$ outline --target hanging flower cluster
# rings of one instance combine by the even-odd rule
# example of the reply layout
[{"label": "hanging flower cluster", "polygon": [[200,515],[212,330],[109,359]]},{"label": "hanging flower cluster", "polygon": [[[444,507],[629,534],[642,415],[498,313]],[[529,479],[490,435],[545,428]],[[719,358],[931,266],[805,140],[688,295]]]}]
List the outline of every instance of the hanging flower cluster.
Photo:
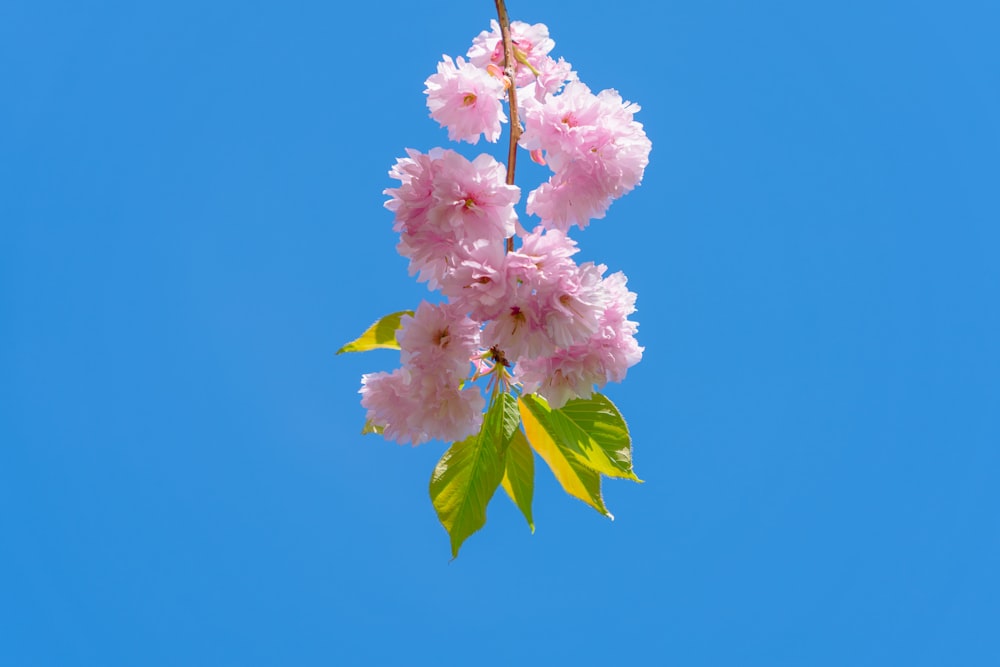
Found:
[{"label": "hanging flower cluster", "polygon": [[[531,447],[547,461],[567,490],[610,516],[600,499],[599,474],[632,478],[630,439],[616,407],[594,390],[611,381],[620,382],[643,354],[636,340],[635,295],[627,289],[625,275],[593,262],[576,263],[577,244],[567,233],[605,215],[610,203],[640,184],[652,145],[633,115],[640,109],[610,89],[594,94],[566,61],[549,56],[554,44],[545,25],[507,21],[503,2],[497,2],[500,19],[474,39],[464,58],[445,56],[425,83],[429,115],[448,131],[449,139],[476,144],[481,137],[496,143],[505,124],[511,124],[511,148],[506,166],[485,153],[470,160],[453,149],[409,150],[388,172],[400,185],[385,190],[399,240],[396,250],[409,260],[409,272],[444,297],[441,303],[422,302],[416,310],[387,315],[341,352],[386,347],[400,349],[401,366],[393,371],[364,374],[360,391],[367,414],[366,432],[377,432],[398,443],[454,442],[431,478],[431,498],[451,537],[454,555],[465,538],[481,526],[477,510],[467,517],[470,495],[480,494],[483,452],[496,450],[496,466],[486,499],[473,499],[485,522],[485,505],[501,482],[530,522],[531,482],[511,467],[531,465]],[[552,171],[550,178],[526,195],[526,213],[537,218],[529,232],[515,210],[522,192],[513,182],[516,145]],[[598,477],[596,496],[582,479],[566,482],[551,455]],[[471,472],[460,454],[474,452],[478,462]]]}]

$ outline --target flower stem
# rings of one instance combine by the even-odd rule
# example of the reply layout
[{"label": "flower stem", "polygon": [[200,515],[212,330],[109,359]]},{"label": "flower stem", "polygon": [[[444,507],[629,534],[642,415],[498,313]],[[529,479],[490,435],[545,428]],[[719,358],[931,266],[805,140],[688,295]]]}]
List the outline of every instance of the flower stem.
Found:
[{"label": "flower stem", "polygon": [[[504,50],[504,65],[505,75],[511,83],[507,91],[510,111],[510,137],[507,166],[506,181],[507,185],[514,185],[515,175],[517,145],[521,134],[521,128],[518,116],[516,86],[516,61],[513,44],[510,33],[510,23],[504,0],[495,0]],[[506,238],[506,248],[508,252],[513,251],[513,236]]]}]

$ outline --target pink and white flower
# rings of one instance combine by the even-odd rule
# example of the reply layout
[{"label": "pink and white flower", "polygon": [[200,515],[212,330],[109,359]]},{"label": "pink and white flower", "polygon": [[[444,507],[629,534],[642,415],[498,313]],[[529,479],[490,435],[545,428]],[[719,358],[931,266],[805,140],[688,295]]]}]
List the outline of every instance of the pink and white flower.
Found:
[{"label": "pink and white flower", "polygon": [[[510,25],[511,38],[516,51],[515,84],[519,88],[533,83],[537,77],[559,65],[548,55],[555,43],[549,36],[547,26],[540,23],[531,25],[521,21],[513,21]],[[467,53],[471,63],[484,69],[491,64],[502,66],[505,58],[499,22],[492,20],[490,31],[483,31],[476,37]]]},{"label": "pink and white flower", "polygon": [[639,105],[625,102],[615,90],[604,90],[595,96],[583,82],[571,81],[560,94],[547,97],[543,102],[528,99],[524,104],[525,129],[519,144],[531,152],[542,151],[546,162],[555,173],[550,179],[528,195],[528,212],[539,216],[546,227],[566,230],[572,223],[585,228],[590,219],[603,217],[611,201],[630,191],[641,182],[651,146],[640,123],[633,120]]},{"label": "pink and white flower", "polygon": [[542,225],[550,229],[567,230],[574,224],[583,230],[592,219],[603,219],[612,201],[612,197],[607,191],[602,180],[589,169],[589,165],[582,163],[572,163],[562,171],[554,173],[549,180],[543,183],[529,193],[526,208],[527,212],[540,218]]},{"label": "pink and white flower", "polygon": [[391,197],[384,205],[395,214],[394,229],[400,233],[398,252],[410,260],[409,270],[433,289],[437,288],[446,275],[457,267],[456,258],[469,253],[480,243],[499,243],[515,232],[517,217],[514,206],[520,196],[520,188],[506,184],[506,168],[490,156],[483,154],[471,161],[452,150],[435,149],[426,155],[408,149],[408,157],[399,159],[388,174],[401,181],[400,187],[387,189],[383,192]]},{"label": "pink and white flower", "polygon": [[466,316],[459,306],[452,304],[433,304],[423,301],[412,316],[404,315],[401,320],[400,328],[395,334],[401,350],[401,360],[404,365],[416,371],[437,374],[450,374],[460,379],[469,374],[472,360],[479,348],[480,325]]},{"label": "pink and white flower", "polygon": [[469,384],[462,387],[452,378],[430,374],[421,374],[411,386],[421,408],[411,416],[411,428],[422,430],[429,439],[435,439],[447,442],[459,441],[478,432],[482,423],[485,400],[478,386]]},{"label": "pink and white flower", "polygon": [[428,439],[423,431],[411,429],[410,422],[413,414],[418,413],[421,409],[409,387],[409,375],[401,367],[391,373],[379,372],[362,375],[362,385],[360,390],[362,406],[367,410],[366,418],[372,424],[382,428],[384,437],[402,444],[410,442],[414,445],[420,444]]},{"label": "pink and white flower", "polygon": [[367,418],[371,424],[382,428],[384,437],[402,444],[411,443],[415,446],[431,440],[454,441],[463,439],[477,432],[481,425],[485,400],[477,386],[471,385],[462,388],[449,373],[416,372],[404,366],[390,373],[382,372],[362,375],[361,403],[367,410]]},{"label": "pink and white flower", "polygon": [[511,361],[523,358],[544,356],[554,353],[555,347],[545,329],[544,323],[539,320],[529,296],[517,298],[495,317],[484,325],[481,336],[484,348],[495,346],[504,351],[506,358]]},{"label": "pink and white flower", "polygon": [[464,247],[455,254],[454,264],[439,281],[441,291],[448,299],[480,322],[492,319],[500,313],[508,301],[512,287],[508,278],[507,261],[503,244],[494,242],[479,242],[470,247]]},{"label": "pink and white flower", "polygon": [[433,192],[434,205],[428,210],[428,221],[442,231],[450,231],[457,239],[472,242],[481,240],[490,241],[501,241],[514,234],[517,216],[513,206],[520,199],[520,189],[516,186],[506,184],[506,167],[488,154],[480,154],[472,162],[454,151],[445,151],[440,158],[440,170],[435,174]]},{"label": "pink and white flower", "polygon": [[505,89],[502,79],[493,76],[485,69],[466,61],[460,57],[455,62],[446,54],[437,67],[437,73],[425,80],[427,103],[431,117],[448,130],[449,139],[456,141],[465,141],[473,144],[477,143],[481,135],[491,142],[496,142],[501,133],[501,124],[507,121],[502,105]]},{"label": "pink and white flower", "polygon": [[625,318],[635,310],[635,294],[627,290],[625,275],[619,272],[602,279],[600,288],[603,293],[604,308],[599,318],[597,331],[585,342],[558,349],[549,356],[519,359],[514,373],[526,393],[537,393],[545,397],[551,406],[557,409],[573,398],[587,398],[591,396],[595,386],[602,387],[611,381],[621,382],[625,377],[627,370],[641,360],[643,349],[635,340],[638,324]]},{"label": "pink and white flower", "polygon": [[414,233],[426,222],[427,212],[435,202],[433,195],[436,167],[445,149],[436,148],[425,155],[413,149],[406,149],[407,157],[398,159],[389,172],[390,177],[401,182],[400,187],[385,189],[384,193],[392,197],[384,203],[385,207],[394,213],[394,230],[399,232]]}]

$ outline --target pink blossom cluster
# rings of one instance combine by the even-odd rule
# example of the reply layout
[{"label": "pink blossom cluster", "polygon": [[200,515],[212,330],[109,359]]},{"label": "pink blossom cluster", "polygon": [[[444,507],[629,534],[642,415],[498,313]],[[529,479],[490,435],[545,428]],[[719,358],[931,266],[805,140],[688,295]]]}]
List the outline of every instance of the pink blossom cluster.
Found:
[{"label": "pink blossom cluster", "polygon": [[470,369],[470,360],[479,349],[480,325],[462,314],[454,305],[433,305],[423,301],[412,316],[404,316],[396,335],[401,351],[402,366],[391,373],[380,372],[362,375],[362,406],[366,408],[369,422],[383,428],[385,437],[403,444],[408,442],[417,445],[433,438],[444,440],[461,440],[480,428],[485,401],[477,386],[470,384],[463,386]]},{"label": "pink blossom cluster", "polygon": [[595,96],[586,85],[578,81],[568,82],[560,94],[548,97],[543,103],[531,98],[525,102],[523,113],[525,128],[519,144],[534,153],[544,152],[544,159],[554,172],[551,178],[529,194],[526,211],[539,217],[546,226],[565,230],[574,224],[583,229],[592,218],[603,218],[611,202],[630,191],[641,182],[652,144],[633,115],[640,109],[638,105],[624,101],[615,90],[604,90]]},{"label": "pink blossom cluster", "polygon": [[544,227],[565,230],[574,225],[584,229],[591,219],[603,218],[611,202],[640,184],[652,146],[641,125],[633,117],[640,107],[625,100],[612,88],[594,94],[565,60],[548,56],[554,44],[545,25],[513,21],[510,26],[516,61],[513,83],[503,75],[504,52],[499,25],[494,21],[491,29],[477,36],[467,53],[468,60],[444,56],[437,72],[425,81],[430,116],[448,129],[449,139],[477,143],[481,135],[492,143],[499,139],[501,124],[507,122],[502,103],[506,86],[516,85],[519,115],[524,121],[524,131],[518,143],[539,161],[549,166],[554,174],[527,196],[527,213],[538,216]]},{"label": "pink blossom cluster", "polygon": [[435,148],[426,153],[410,150],[388,172],[400,185],[385,191],[399,237],[398,252],[409,260],[409,272],[445,298],[443,304],[422,303],[396,333],[402,365],[392,373],[365,374],[360,391],[369,422],[400,443],[463,439],[479,430],[485,401],[474,380],[499,366],[509,382],[545,398],[554,409],[574,398],[591,396],[594,388],[621,381],[644,352],[635,339],[637,324],[627,318],[634,312],[636,295],[627,289],[625,276],[593,262],[576,263],[577,243],[566,234],[572,224],[584,228],[592,218],[602,218],[611,202],[640,184],[651,144],[633,116],[638,109],[610,89],[593,95],[564,60],[548,56],[554,45],[544,24],[511,23],[517,63],[510,82],[503,73],[504,55],[499,26],[495,24],[475,38],[466,59],[445,57],[425,85],[430,115],[448,129],[449,139],[476,143],[481,135],[493,143],[507,119],[503,105],[505,87],[516,85],[525,126],[520,145],[553,170],[551,178],[528,194],[526,211],[540,220],[531,232],[520,224],[515,208],[522,194],[518,187],[506,183],[506,168],[487,154],[469,160],[453,150]]}]

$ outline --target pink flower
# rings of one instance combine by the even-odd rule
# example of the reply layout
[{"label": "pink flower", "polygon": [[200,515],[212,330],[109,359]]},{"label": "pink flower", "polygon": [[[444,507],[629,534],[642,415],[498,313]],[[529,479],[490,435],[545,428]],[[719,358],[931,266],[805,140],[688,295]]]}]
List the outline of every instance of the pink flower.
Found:
[{"label": "pink flower", "polygon": [[427,227],[413,233],[402,233],[396,249],[400,255],[409,259],[409,275],[417,275],[418,282],[427,282],[430,289],[437,289],[444,278],[453,268],[454,257],[463,251],[463,247],[451,233],[439,233],[435,228]]},{"label": "pink flower", "polygon": [[408,149],[408,158],[399,158],[389,175],[401,181],[400,187],[386,189],[384,193],[391,197],[384,205],[395,214],[394,229],[400,232],[399,253],[410,260],[410,274],[419,274],[418,280],[427,281],[432,289],[437,288],[443,278],[458,265],[456,259],[481,243],[500,242],[515,232],[517,217],[514,206],[520,195],[520,189],[506,184],[506,168],[489,155],[481,155],[471,162],[453,150],[435,149],[426,155]]},{"label": "pink flower", "polygon": [[373,424],[382,428],[386,438],[402,443],[411,442],[415,445],[434,439],[447,441],[460,440],[478,431],[485,402],[477,385],[460,386],[472,369],[471,361],[478,351],[480,324],[465,316],[456,305],[422,302],[412,316],[404,316],[396,336],[401,349],[402,367],[391,373],[375,373],[362,376],[362,406],[367,409],[367,418]]},{"label": "pink flower", "polygon": [[602,357],[602,364],[608,381],[621,382],[625,378],[627,369],[636,364],[641,360],[644,349],[635,340],[638,324],[626,318],[635,311],[636,294],[627,290],[627,278],[621,271],[604,278],[603,287],[607,296],[607,305],[601,318],[601,330],[589,343]]},{"label": "pink flower", "polygon": [[[548,55],[555,43],[549,36],[547,26],[540,23],[532,25],[519,21],[515,21],[510,24],[511,37],[518,55],[515,71],[515,82],[518,87],[526,86],[533,83],[537,75],[554,67],[555,63]],[[485,69],[491,63],[501,67],[504,62],[504,54],[500,26],[494,19],[491,23],[491,31],[483,31],[474,40],[467,54],[472,64]],[[527,64],[521,61],[522,57]]]},{"label": "pink flower", "polygon": [[543,233],[543,228],[539,228],[525,236],[521,248],[510,256],[510,262],[521,290],[531,295],[524,308],[530,315],[531,321],[539,323],[554,347],[565,347],[585,341],[596,331],[603,302],[602,292],[599,288],[605,267],[588,263],[578,266],[570,257],[578,251],[575,242],[558,229]]},{"label": "pink flower", "polygon": [[396,338],[400,346],[402,363],[413,370],[441,374],[447,373],[456,376],[456,380],[469,374],[471,362],[479,347],[480,325],[466,316],[460,308],[452,303],[435,305],[424,301],[418,307],[413,316],[403,316]]},{"label": "pink flower", "polygon": [[448,297],[449,302],[456,305],[480,322],[492,319],[500,313],[508,300],[511,287],[507,276],[506,259],[503,243],[491,242],[478,242],[470,247],[464,247],[454,255],[454,264],[439,281],[442,294]]},{"label": "pink flower", "polygon": [[624,101],[615,90],[606,90],[594,96],[586,85],[578,81],[569,82],[560,94],[547,97],[544,101],[525,100],[523,113],[525,128],[520,144],[531,152],[543,151],[545,160],[555,173],[550,180],[529,194],[527,211],[539,216],[546,227],[565,229],[572,223],[584,228],[591,218],[602,218],[611,202],[630,191],[641,182],[651,146],[640,124],[633,117],[640,107]]},{"label": "pink flower", "polygon": [[525,359],[518,362],[515,371],[515,376],[522,385],[524,393],[536,393],[545,398],[552,408],[557,409],[561,408],[570,400],[576,398],[588,398],[592,395],[594,385],[600,383],[605,378],[599,363],[599,359],[583,346],[577,346],[569,350],[560,350],[549,357],[534,359]]},{"label": "pink flower", "polygon": [[[523,235],[521,246],[516,253],[520,256],[526,257],[535,268],[543,274],[564,274],[570,266],[576,265],[569,258],[578,252],[577,243],[566,235],[563,231],[555,230],[546,231],[544,227],[536,227],[531,233]],[[552,280],[556,277],[550,277],[546,280]]]},{"label": "pink flower", "polygon": [[437,73],[425,80],[428,107],[432,118],[448,129],[449,139],[456,141],[466,141],[474,144],[478,142],[480,135],[484,135],[489,142],[496,142],[501,133],[501,124],[507,120],[502,103],[505,92],[503,81],[459,57],[457,63],[447,56],[443,56],[444,60],[437,65]]},{"label": "pink flower", "polygon": [[589,169],[590,165],[579,163],[572,163],[562,171],[553,174],[550,179],[529,193],[526,208],[527,212],[540,218],[544,227],[566,231],[574,224],[583,229],[588,225],[590,220],[603,218],[612,201],[612,197],[607,191],[604,183]]},{"label": "pink flower", "polygon": [[485,400],[477,386],[471,384],[461,388],[455,379],[429,373],[418,376],[412,386],[421,408],[411,416],[411,426],[424,432],[428,437],[447,442],[459,441],[478,432],[482,423]]},{"label": "pink flower", "polygon": [[523,358],[545,356],[553,353],[556,349],[533,307],[530,295],[523,295],[513,299],[498,316],[486,323],[482,331],[481,338],[484,347],[496,346],[503,350],[507,359],[512,361]]},{"label": "pink flower", "polygon": [[439,162],[440,171],[435,175],[433,193],[434,204],[428,212],[428,219],[431,224],[443,231],[448,229],[457,239],[472,242],[480,240],[500,241],[514,234],[517,217],[513,206],[520,199],[520,189],[516,186],[506,184],[506,167],[487,154],[481,154],[471,162],[458,153],[449,150],[443,152]]},{"label": "pink flower", "polygon": [[488,278],[491,291],[490,306],[495,308],[481,319],[488,320],[482,334],[483,347],[496,345],[501,348],[509,359],[547,356],[562,348],[585,342],[598,330],[600,317],[607,299],[602,286],[603,266],[588,262],[579,266],[570,258],[577,252],[576,243],[559,230],[546,231],[541,227],[524,236],[520,249],[505,255],[503,276],[498,272]]},{"label": "pink flower", "polygon": [[625,318],[634,311],[635,294],[627,290],[625,275],[619,272],[602,279],[600,286],[604,306],[595,333],[585,342],[556,350],[553,354],[542,357],[519,359],[514,373],[526,393],[537,393],[543,396],[553,408],[561,408],[569,399],[591,397],[595,385],[602,388],[609,381],[621,382],[625,377],[627,369],[640,361],[643,350],[634,339],[638,324]]},{"label": "pink flower", "polygon": [[536,300],[543,300],[561,284],[572,279],[579,268],[571,257],[578,252],[575,242],[559,230],[546,231],[543,227],[537,227],[533,232],[523,235],[521,247],[507,255],[508,273],[508,281],[516,286],[522,297],[530,296]]},{"label": "pink flower", "polygon": [[606,294],[602,287],[601,278],[607,267],[588,262],[577,267],[573,273],[551,285],[546,286],[550,289],[536,293],[540,316],[549,337],[558,348],[565,348],[585,342],[598,330],[601,314],[604,309]]},{"label": "pink flower", "polygon": [[622,326],[628,316],[636,311],[635,303],[637,295],[627,289],[627,277],[620,271],[603,278],[602,287],[605,293],[606,307],[602,316],[602,324],[606,326]]},{"label": "pink flower", "polygon": [[362,376],[361,403],[367,410],[367,419],[373,424],[383,428],[384,437],[402,444],[409,442],[415,446],[431,440],[454,441],[463,439],[477,432],[482,422],[485,400],[476,386],[459,387],[458,381],[449,373],[420,372],[403,366],[392,373],[379,372]]},{"label": "pink flower", "polygon": [[367,410],[366,418],[373,424],[383,428],[384,438],[403,444],[410,442],[414,445],[420,444],[428,439],[422,431],[410,429],[410,417],[421,409],[409,387],[409,375],[402,369],[397,369],[391,373],[381,372],[362,375],[362,386],[359,392],[362,396],[361,403]]},{"label": "pink flower", "polygon": [[547,95],[557,93],[566,82],[577,80],[578,76],[570,64],[561,57],[557,60],[549,59],[540,69],[535,81],[519,90],[521,96],[518,100],[532,99],[543,102]]},{"label": "pink flower", "polygon": [[386,189],[383,193],[391,196],[384,206],[395,214],[394,230],[413,233],[425,223],[427,212],[434,203],[433,193],[436,163],[440,158],[443,149],[436,149],[425,155],[413,149],[406,149],[408,157],[398,159],[389,172],[390,177],[401,182],[400,187]]}]

